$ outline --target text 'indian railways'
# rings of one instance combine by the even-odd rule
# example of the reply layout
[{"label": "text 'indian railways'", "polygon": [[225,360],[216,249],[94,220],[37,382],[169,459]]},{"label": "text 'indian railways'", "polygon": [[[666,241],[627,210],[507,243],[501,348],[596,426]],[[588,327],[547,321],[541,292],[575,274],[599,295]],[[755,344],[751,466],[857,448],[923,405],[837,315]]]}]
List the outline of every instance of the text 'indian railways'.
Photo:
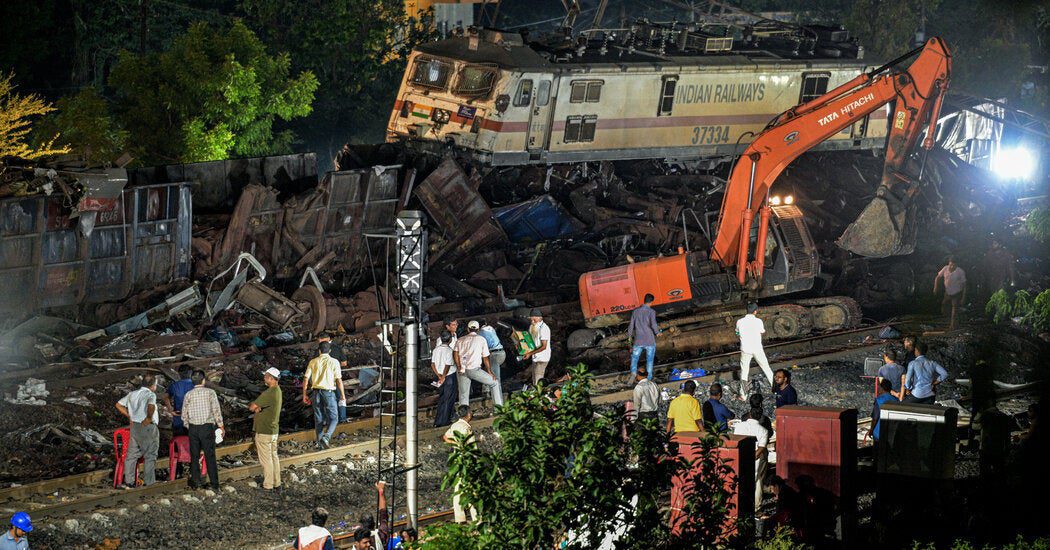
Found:
[{"label": "text 'indian railways'", "polygon": [[679,104],[702,103],[730,103],[760,101],[764,98],[765,83],[728,83],[726,84],[706,84],[702,85],[692,84],[678,84],[675,96],[675,103]]}]

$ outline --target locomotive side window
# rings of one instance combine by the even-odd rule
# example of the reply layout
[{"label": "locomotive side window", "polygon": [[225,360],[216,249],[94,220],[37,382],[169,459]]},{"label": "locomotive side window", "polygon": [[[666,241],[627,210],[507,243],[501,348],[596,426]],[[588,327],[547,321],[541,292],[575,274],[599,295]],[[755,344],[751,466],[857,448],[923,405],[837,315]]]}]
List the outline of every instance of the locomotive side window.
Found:
[{"label": "locomotive side window", "polygon": [[567,117],[563,139],[563,143],[589,142],[593,142],[596,129],[597,115],[587,115],[585,116],[573,116]]},{"label": "locomotive side window", "polygon": [[530,79],[525,79],[520,81],[514,101],[514,106],[519,107],[531,105],[533,86],[533,81]]},{"label": "locomotive side window", "polygon": [[539,106],[545,106],[549,103],[550,97],[551,82],[548,80],[541,80],[538,86],[536,105]]},{"label": "locomotive side window", "polygon": [[452,72],[452,64],[438,59],[421,56],[416,58],[411,79],[411,83],[417,86],[442,90],[446,89],[450,77]]},{"label": "locomotive side window", "polygon": [[581,124],[580,137],[579,142],[593,142],[595,137],[597,117],[596,115],[591,115],[587,116],[584,116]]},{"label": "locomotive side window", "polygon": [[474,98],[478,98],[487,97],[491,92],[496,75],[495,68],[473,65],[467,65],[459,73],[455,88],[455,93],[462,96]]},{"label": "locomotive side window", "polygon": [[658,108],[658,116],[668,116],[672,114],[677,80],[678,76],[665,76],[662,80],[662,84],[660,100]]},{"label": "locomotive side window", "polygon": [[805,103],[823,95],[827,92],[830,77],[830,73],[825,72],[823,73],[804,73],[800,97],[800,103]]},{"label": "locomotive side window", "polygon": [[571,84],[570,103],[581,103],[585,102],[590,103],[599,102],[601,94],[602,81],[573,81]]}]

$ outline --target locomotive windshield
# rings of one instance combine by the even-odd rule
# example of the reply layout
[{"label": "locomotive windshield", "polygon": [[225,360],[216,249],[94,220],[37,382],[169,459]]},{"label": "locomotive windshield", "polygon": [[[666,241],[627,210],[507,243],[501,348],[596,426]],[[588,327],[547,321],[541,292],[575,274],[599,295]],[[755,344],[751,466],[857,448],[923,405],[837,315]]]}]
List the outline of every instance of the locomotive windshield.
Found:
[{"label": "locomotive windshield", "polygon": [[473,98],[477,98],[487,96],[491,92],[495,78],[496,72],[494,68],[490,67],[475,65],[467,65],[460,71],[455,88],[454,93],[461,96]]},{"label": "locomotive windshield", "polygon": [[441,90],[445,90],[452,72],[452,64],[442,60],[426,57],[418,57],[415,62],[411,79],[411,83],[417,86]]}]

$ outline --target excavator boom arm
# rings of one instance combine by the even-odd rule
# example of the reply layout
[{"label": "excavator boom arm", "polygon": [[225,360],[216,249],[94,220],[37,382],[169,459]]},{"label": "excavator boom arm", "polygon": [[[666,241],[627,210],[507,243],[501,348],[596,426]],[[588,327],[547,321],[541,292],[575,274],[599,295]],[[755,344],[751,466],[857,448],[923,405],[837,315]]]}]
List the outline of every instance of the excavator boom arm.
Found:
[{"label": "excavator boom arm", "polygon": [[[878,193],[880,197],[893,195],[892,188],[910,179],[901,173],[909,155],[926,123],[935,124],[950,72],[950,54],[942,40],[934,38],[926,43],[913,63],[905,70],[881,71],[887,67],[862,75],[824,95],[779,116],[752,142],[735,165],[725,190],[718,233],[710,256],[726,267],[736,267],[738,282],[745,284],[748,272],[760,279],[764,260],[763,254],[756,253],[754,262],[748,262],[752,222],[756,216],[764,223],[768,220],[767,196],[771,186],[779,175],[794,159],[883,106],[896,100],[885,154],[885,168]],[[756,250],[765,250],[766,231],[760,228]],[[929,149],[933,144],[931,129],[923,146]]]}]

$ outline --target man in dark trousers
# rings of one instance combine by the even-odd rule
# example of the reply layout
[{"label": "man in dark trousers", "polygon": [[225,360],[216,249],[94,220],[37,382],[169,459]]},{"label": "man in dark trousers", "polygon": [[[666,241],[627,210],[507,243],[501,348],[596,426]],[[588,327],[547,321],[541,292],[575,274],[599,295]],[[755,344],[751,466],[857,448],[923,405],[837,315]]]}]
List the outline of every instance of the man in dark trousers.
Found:
[{"label": "man in dark trousers", "polygon": [[779,408],[788,405],[795,405],[799,402],[796,390],[791,384],[791,375],[789,371],[785,369],[777,369],[774,374],[774,391],[776,399],[775,408]]},{"label": "man in dark trousers", "polygon": [[925,342],[920,341],[915,343],[916,358],[909,363],[906,373],[904,388],[907,392],[904,402],[908,403],[935,404],[936,386],[948,378],[948,373],[940,364],[925,357],[927,346]]},{"label": "man in dark trousers", "polygon": [[652,380],[655,355],[656,351],[656,335],[661,333],[656,321],[656,315],[651,305],[656,298],[651,294],[646,294],[643,301],[643,305],[633,311],[627,332],[628,336],[632,340],[631,369],[632,376],[637,375],[639,359],[643,349],[646,353],[648,379]]},{"label": "man in dark trousers", "polygon": [[199,457],[203,451],[211,487],[214,491],[219,489],[218,472],[215,451],[217,429],[223,436],[225,433],[222,413],[215,391],[205,386],[207,380],[204,371],[198,370],[193,372],[192,378],[195,388],[187,393],[183,401],[182,417],[187,426],[190,444],[190,464],[191,478],[188,486],[195,489],[203,487],[201,477]]},{"label": "man in dark trousers", "polygon": [[443,330],[432,353],[431,360],[431,367],[435,374],[439,385],[439,396],[435,416],[435,427],[441,427],[451,424],[453,420],[456,401],[458,394],[456,370],[452,349],[450,345],[452,341],[452,334],[447,330]]},{"label": "man in dark trousers", "polygon": [[889,379],[883,378],[879,381],[878,392],[873,405],[871,424],[867,435],[872,437],[876,445],[880,435],[880,423],[881,407],[887,403],[899,403],[898,399],[891,394],[892,386]]}]

